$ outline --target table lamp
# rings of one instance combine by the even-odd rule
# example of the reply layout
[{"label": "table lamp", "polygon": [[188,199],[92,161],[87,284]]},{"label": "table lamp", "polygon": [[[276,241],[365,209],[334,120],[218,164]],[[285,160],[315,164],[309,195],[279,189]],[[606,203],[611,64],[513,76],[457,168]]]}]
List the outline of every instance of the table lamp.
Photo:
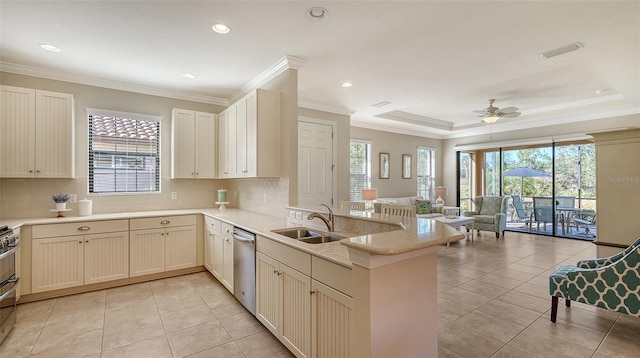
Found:
[{"label": "table lamp", "polygon": [[442,197],[442,196],[446,196],[447,192],[447,188],[443,186],[436,186],[434,190],[434,195],[438,197],[437,198],[435,202],[435,206],[444,206],[444,201]]},{"label": "table lamp", "polygon": [[361,196],[362,200],[365,200],[365,210],[369,210],[373,209],[373,200],[377,200],[377,189],[373,188],[374,189],[363,189],[361,193]]}]

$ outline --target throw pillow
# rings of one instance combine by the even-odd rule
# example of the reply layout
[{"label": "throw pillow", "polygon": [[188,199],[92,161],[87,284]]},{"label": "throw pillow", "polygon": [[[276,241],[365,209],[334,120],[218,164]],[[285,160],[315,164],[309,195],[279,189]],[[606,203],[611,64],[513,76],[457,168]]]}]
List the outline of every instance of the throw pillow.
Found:
[{"label": "throw pillow", "polygon": [[416,204],[417,214],[428,214],[433,213],[435,212],[434,208],[431,203],[430,200],[416,200]]}]

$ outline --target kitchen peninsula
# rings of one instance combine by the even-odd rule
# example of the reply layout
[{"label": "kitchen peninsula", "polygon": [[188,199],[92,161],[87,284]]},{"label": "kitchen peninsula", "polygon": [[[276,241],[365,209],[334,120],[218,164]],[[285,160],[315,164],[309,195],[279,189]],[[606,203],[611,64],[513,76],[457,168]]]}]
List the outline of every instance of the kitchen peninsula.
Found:
[{"label": "kitchen peninsula", "polygon": [[[85,284],[71,289],[38,293],[32,292],[32,250],[35,239],[33,231],[34,226],[77,224],[83,226],[93,222],[104,222],[110,220],[140,220],[170,216],[196,216],[196,259],[194,267],[161,273],[167,276],[203,270],[206,257],[204,241],[207,218],[212,218],[226,225],[236,226],[254,232],[258,237],[258,250],[282,259],[283,265],[297,269],[296,263],[285,262],[290,258],[284,252],[305,254],[308,260],[300,270],[310,283],[308,293],[321,292],[314,285],[325,285],[350,301],[350,309],[346,348],[351,356],[437,356],[437,300],[436,273],[437,245],[461,239],[464,235],[448,226],[429,219],[390,217],[378,214],[336,211],[337,233],[349,237],[343,240],[319,244],[310,244],[271,232],[285,227],[302,226],[322,228],[324,224],[319,220],[306,220],[310,209],[293,209],[295,218],[298,211],[301,221],[231,209],[221,212],[216,209],[192,209],[163,211],[102,214],[80,217],[17,219],[0,219],[0,223],[16,228],[21,228],[21,282],[24,301],[110,287],[157,278],[159,274],[132,277],[96,284]],[[300,347],[307,354],[321,345],[314,341]],[[309,328],[308,340],[319,334],[313,328]],[[312,306],[307,309],[311,317]]]}]

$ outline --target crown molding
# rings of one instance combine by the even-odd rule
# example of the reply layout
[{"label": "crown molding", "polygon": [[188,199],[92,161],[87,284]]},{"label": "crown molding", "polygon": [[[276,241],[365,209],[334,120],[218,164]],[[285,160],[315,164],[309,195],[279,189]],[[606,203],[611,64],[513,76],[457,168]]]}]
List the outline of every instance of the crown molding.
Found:
[{"label": "crown molding", "polygon": [[239,100],[246,94],[256,89],[261,87],[288,69],[292,69],[299,70],[306,62],[306,60],[296,57],[287,55],[270,67],[264,71],[243,87],[229,99],[229,103],[233,103]]},{"label": "crown molding", "polygon": [[429,127],[438,129],[442,130],[451,131],[454,129],[452,123],[450,122],[422,116],[413,114],[406,112],[396,110],[376,115],[376,117],[385,119],[398,121],[410,124],[419,125],[425,125]]},{"label": "crown molding", "polygon": [[228,106],[229,102],[227,99],[199,94],[189,93],[182,91],[170,90],[132,84],[124,82],[109,80],[88,76],[84,76],[61,71],[41,68],[5,62],[0,62],[0,71],[17,74],[67,82],[118,90],[183,100],[217,105]]},{"label": "crown molding", "polygon": [[298,100],[298,107],[321,111],[331,113],[350,116],[357,112],[356,110],[350,109],[345,107],[335,106],[325,104],[311,101],[303,100]]}]

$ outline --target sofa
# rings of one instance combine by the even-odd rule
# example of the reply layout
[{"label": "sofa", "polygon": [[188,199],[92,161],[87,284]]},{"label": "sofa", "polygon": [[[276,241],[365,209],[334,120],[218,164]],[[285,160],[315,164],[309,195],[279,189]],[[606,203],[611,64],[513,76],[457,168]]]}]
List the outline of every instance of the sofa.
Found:
[{"label": "sofa", "polygon": [[508,206],[509,196],[479,196],[474,198],[475,210],[464,212],[463,216],[473,217],[475,220],[475,229],[479,231],[488,231],[495,232],[496,238],[497,239],[502,235],[506,228],[507,210]]},{"label": "sofa", "polygon": [[[374,210],[377,214],[381,212],[380,208],[381,204],[403,205],[410,206],[416,206],[418,200],[422,201],[425,199],[421,196],[408,196],[406,197],[398,197],[382,198],[378,198],[374,204]],[[440,207],[432,206],[433,212],[427,213],[417,214],[416,217],[421,218],[428,218],[444,216],[443,209],[449,207]]]}]

